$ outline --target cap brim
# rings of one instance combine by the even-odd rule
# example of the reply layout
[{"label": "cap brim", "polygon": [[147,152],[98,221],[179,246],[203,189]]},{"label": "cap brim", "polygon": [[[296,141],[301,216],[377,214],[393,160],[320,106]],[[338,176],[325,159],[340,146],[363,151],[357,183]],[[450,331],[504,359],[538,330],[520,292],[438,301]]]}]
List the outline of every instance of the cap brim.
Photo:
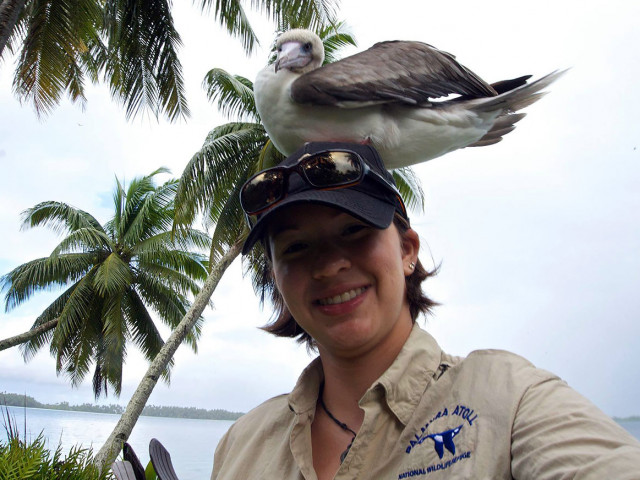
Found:
[{"label": "cap brim", "polygon": [[353,189],[322,190],[307,190],[290,195],[265,213],[261,215],[251,230],[243,246],[242,254],[245,255],[249,252],[256,242],[260,240],[269,224],[275,214],[292,205],[305,204],[317,204],[339,209],[376,228],[385,229],[391,224],[396,209],[394,204],[373,197],[369,194]]}]

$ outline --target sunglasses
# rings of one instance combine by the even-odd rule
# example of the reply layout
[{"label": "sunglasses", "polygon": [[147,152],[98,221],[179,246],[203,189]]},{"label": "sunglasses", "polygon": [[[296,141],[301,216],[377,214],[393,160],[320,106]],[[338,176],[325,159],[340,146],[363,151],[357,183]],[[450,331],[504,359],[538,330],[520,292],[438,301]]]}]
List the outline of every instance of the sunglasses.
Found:
[{"label": "sunglasses", "polygon": [[315,189],[324,190],[347,188],[359,184],[368,175],[396,194],[404,214],[406,214],[405,208],[397,188],[383,177],[368,166],[359,154],[344,150],[332,150],[304,155],[296,164],[289,166],[278,166],[263,171],[251,177],[243,186],[240,193],[240,199],[242,207],[247,215],[257,215],[272,207],[284,199],[288,193],[288,180],[292,172],[296,172],[306,183]]}]

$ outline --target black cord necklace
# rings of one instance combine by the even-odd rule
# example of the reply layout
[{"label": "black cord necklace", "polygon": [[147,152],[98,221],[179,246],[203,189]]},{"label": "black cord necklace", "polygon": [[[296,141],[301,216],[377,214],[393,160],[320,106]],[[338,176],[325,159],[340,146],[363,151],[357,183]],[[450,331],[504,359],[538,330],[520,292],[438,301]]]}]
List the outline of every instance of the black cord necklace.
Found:
[{"label": "black cord necklace", "polygon": [[320,387],[319,393],[318,400],[320,404],[323,409],[333,422],[337,424],[340,428],[351,433],[353,437],[350,443],[340,457],[340,462],[342,463],[346,457],[356,437],[357,433],[348,426],[347,424],[340,421],[330,412],[323,401],[323,397],[324,383],[322,383]]}]

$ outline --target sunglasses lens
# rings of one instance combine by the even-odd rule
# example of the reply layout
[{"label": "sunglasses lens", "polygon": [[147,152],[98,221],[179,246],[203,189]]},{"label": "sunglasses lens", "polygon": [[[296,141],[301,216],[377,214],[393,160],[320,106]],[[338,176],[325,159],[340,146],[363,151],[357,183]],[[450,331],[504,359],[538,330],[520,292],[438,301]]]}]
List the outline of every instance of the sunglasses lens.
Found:
[{"label": "sunglasses lens", "polygon": [[314,155],[301,162],[300,165],[307,179],[311,185],[318,188],[337,187],[353,183],[361,179],[362,173],[362,165],[356,156],[349,152],[338,152],[325,152],[321,154]]},{"label": "sunglasses lens", "polygon": [[277,202],[284,196],[284,171],[280,169],[271,169],[257,175],[245,184],[241,192],[241,203],[244,210],[249,214],[255,214]]}]

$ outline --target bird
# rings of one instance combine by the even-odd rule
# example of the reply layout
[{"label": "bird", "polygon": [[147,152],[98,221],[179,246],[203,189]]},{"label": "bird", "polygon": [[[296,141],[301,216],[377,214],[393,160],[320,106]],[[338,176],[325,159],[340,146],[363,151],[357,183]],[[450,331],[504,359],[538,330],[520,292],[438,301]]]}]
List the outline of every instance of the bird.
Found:
[{"label": "bird", "polygon": [[391,170],[424,162],[464,147],[492,145],[502,140],[525,115],[521,110],[540,99],[546,92],[541,91],[566,72],[557,70],[532,82],[529,75],[489,84],[469,69],[458,63],[454,55],[419,41],[385,41],[377,43],[368,49],[324,66],[324,46],[318,35],[307,29],[292,29],[281,34],[276,41],[276,60],[259,71],[254,82],[254,94],[256,107],[269,138],[281,153],[288,156],[307,142],[345,142],[370,144],[378,151],[387,169]]},{"label": "bird", "polygon": [[453,439],[460,431],[463,425],[457,427],[443,432],[427,435],[426,438],[431,438],[434,442],[434,448],[440,459],[442,459],[444,455],[444,448],[445,448],[454,455],[456,451],[455,446]]}]

